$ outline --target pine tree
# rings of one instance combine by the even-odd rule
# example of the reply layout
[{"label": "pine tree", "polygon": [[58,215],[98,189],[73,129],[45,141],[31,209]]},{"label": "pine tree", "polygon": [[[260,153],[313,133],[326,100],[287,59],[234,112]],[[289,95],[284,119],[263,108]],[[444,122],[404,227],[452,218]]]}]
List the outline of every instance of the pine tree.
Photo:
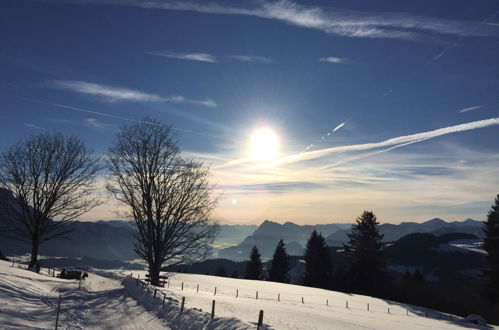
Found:
[{"label": "pine tree", "polygon": [[285,245],[282,238],[278,243],[274,252],[273,257],[270,268],[269,275],[269,280],[277,282],[288,283],[289,281],[289,272],[290,268],[289,263],[289,256],[286,250]]},{"label": "pine tree", "polygon": [[328,288],[332,275],[332,266],[330,254],[324,238],[321,234],[314,230],[311,234],[306,246],[304,257],[305,265],[305,270],[303,280],[303,285],[324,288]]},{"label": "pine tree", "polygon": [[496,196],[495,202],[488,214],[484,230],[485,235],[484,242],[484,249],[488,252],[487,258],[488,268],[485,272],[486,284],[486,293],[495,303],[499,303],[499,195]]},{"label": "pine tree", "polygon": [[227,274],[225,269],[222,264],[220,264],[215,273],[215,276],[226,277],[227,277]]},{"label": "pine tree", "polygon": [[239,274],[237,270],[234,270],[231,275],[231,278],[239,278]]},{"label": "pine tree", "polygon": [[348,234],[349,241],[344,247],[349,264],[348,278],[350,283],[350,290],[360,293],[367,294],[376,294],[378,290],[382,290],[383,285],[385,285],[388,278],[386,267],[383,256],[383,251],[384,245],[382,241],[383,235],[379,233],[377,219],[373,212],[364,211],[361,216],[356,219],[356,224],[352,225],[352,229],[350,234]]},{"label": "pine tree", "polygon": [[260,280],[262,277],[262,265],[261,256],[256,246],[254,246],[251,251],[250,254],[250,260],[247,262],[246,267],[246,273],[245,278],[247,279]]}]

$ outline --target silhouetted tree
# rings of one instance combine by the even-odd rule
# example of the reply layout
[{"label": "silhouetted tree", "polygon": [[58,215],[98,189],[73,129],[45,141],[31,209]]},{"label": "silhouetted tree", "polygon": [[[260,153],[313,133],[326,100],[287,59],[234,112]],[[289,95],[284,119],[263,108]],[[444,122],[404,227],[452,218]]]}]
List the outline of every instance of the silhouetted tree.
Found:
[{"label": "silhouetted tree", "polygon": [[239,274],[237,270],[234,270],[231,275],[231,278],[239,278]]},{"label": "silhouetted tree", "polygon": [[303,278],[303,284],[309,286],[324,288],[328,288],[332,275],[332,266],[330,254],[325,239],[321,234],[314,230],[311,234],[307,242],[304,256],[305,266],[305,270]]},{"label": "silhouetted tree", "polygon": [[227,274],[225,269],[222,264],[220,264],[215,273],[215,276],[226,277],[227,277]]},{"label": "silhouetted tree", "polygon": [[125,126],[117,133],[115,142],[108,152],[109,182],[107,188],[115,197],[129,208],[128,217],[134,220],[137,230],[134,244],[135,252],[148,263],[151,284],[158,286],[159,282],[159,274],[163,263],[176,264],[205,257],[217,231],[216,223],[209,217],[217,201],[212,198],[208,182],[209,170],[201,163],[183,157],[172,132],[172,128],[154,119],[146,118],[130,126]]},{"label": "silhouetted tree", "polygon": [[275,249],[270,267],[269,274],[269,280],[277,282],[288,283],[289,281],[289,272],[290,268],[289,263],[289,256],[286,250],[285,245],[282,238],[278,243]]},{"label": "silhouetted tree", "polygon": [[486,295],[491,298],[494,303],[499,303],[499,195],[496,196],[495,202],[488,214],[484,229],[485,236],[484,241],[484,248],[488,254],[486,259],[488,264],[488,268],[484,273],[486,281]]},{"label": "silhouetted tree", "polygon": [[245,278],[247,279],[260,280],[262,277],[262,265],[261,256],[256,246],[254,246],[251,251],[250,254],[250,260],[247,262],[246,267],[246,271]]},{"label": "silhouetted tree", "polygon": [[38,263],[38,253],[40,244],[49,240],[67,236],[71,231],[69,224],[76,218],[100,204],[94,196],[95,180],[98,169],[98,158],[76,137],[67,137],[58,133],[43,133],[38,135],[34,135],[6,149],[0,156],[0,185],[3,189],[0,209],[2,213],[0,226],[5,236],[31,244],[31,255],[29,267],[35,267]]},{"label": "silhouetted tree", "polygon": [[348,278],[350,282],[350,289],[355,292],[367,294],[376,294],[378,288],[380,291],[388,279],[388,276],[383,256],[383,251],[384,245],[382,241],[383,235],[379,233],[377,219],[373,212],[364,211],[361,216],[356,219],[356,224],[352,225],[351,233],[348,234],[349,242],[344,246],[345,252],[349,265],[349,273]]}]

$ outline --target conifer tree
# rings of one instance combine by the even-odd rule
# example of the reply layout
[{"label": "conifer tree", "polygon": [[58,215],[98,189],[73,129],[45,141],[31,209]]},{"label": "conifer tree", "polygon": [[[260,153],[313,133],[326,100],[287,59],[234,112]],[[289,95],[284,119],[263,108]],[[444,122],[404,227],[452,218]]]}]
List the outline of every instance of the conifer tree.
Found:
[{"label": "conifer tree", "polygon": [[231,275],[231,278],[239,278],[239,274],[237,270],[234,270]]},{"label": "conifer tree", "polygon": [[289,256],[286,249],[285,245],[282,238],[278,243],[274,252],[273,257],[270,268],[269,275],[269,280],[277,282],[288,283],[289,281],[289,272],[290,268],[289,263]]},{"label": "conifer tree", "polygon": [[261,256],[256,246],[254,246],[251,251],[250,254],[250,260],[247,262],[246,267],[246,271],[245,278],[247,279],[260,280],[262,277],[262,265]]},{"label": "conifer tree", "polygon": [[377,219],[373,212],[364,211],[361,216],[356,219],[356,224],[352,225],[351,233],[348,234],[349,242],[344,246],[346,255],[350,266],[349,271],[350,290],[360,293],[367,294],[376,294],[378,290],[382,290],[382,288],[388,279],[388,275],[383,256],[383,251],[384,245],[382,241],[383,235],[379,233]]},{"label": "conifer tree", "polygon": [[321,234],[314,230],[311,235],[307,243],[304,256],[305,266],[305,270],[303,280],[304,285],[323,288],[328,288],[332,275],[332,266],[330,254],[324,238]]},{"label": "conifer tree", "polygon": [[496,196],[495,202],[488,214],[484,230],[485,235],[484,242],[484,249],[488,252],[487,258],[488,268],[485,272],[486,284],[486,293],[495,303],[499,303],[499,195]]}]

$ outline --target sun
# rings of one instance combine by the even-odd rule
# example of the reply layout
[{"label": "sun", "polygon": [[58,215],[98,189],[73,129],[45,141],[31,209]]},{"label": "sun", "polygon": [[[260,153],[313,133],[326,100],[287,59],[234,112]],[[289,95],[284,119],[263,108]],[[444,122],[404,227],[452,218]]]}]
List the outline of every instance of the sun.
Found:
[{"label": "sun", "polygon": [[276,158],[278,155],[278,148],[279,142],[277,136],[272,129],[268,128],[260,128],[253,132],[251,136],[250,145],[250,151],[251,157],[260,160],[270,160]]}]

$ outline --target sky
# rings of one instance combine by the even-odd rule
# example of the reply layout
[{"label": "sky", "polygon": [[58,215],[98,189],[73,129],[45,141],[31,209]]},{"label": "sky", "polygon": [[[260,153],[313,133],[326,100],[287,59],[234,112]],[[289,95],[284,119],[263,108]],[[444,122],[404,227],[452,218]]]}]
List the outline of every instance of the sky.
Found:
[{"label": "sky", "polygon": [[[468,1],[293,1],[289,0],[263,1],[74,0],[46,1],[3,0],[0,4],[0,148],[4,148],[29,135],[51,130],[78,136],[97,153],[105,154],[119,128],[149,115],[174,127],[184,153],[209,165],[215,195],[222,195],[213,216],[224,224],[258,224],[266,219],[303,224],[351,222],[366,209],[374,211],[380,222],[423,221],[437,217],[450,221],[471,218],[483,221],[499,189],[499,2],[492,0]],[[104,204],[82,216],[80,220],[119,219],[124,208],[105,194],[103,176],[98,183]]]}]

